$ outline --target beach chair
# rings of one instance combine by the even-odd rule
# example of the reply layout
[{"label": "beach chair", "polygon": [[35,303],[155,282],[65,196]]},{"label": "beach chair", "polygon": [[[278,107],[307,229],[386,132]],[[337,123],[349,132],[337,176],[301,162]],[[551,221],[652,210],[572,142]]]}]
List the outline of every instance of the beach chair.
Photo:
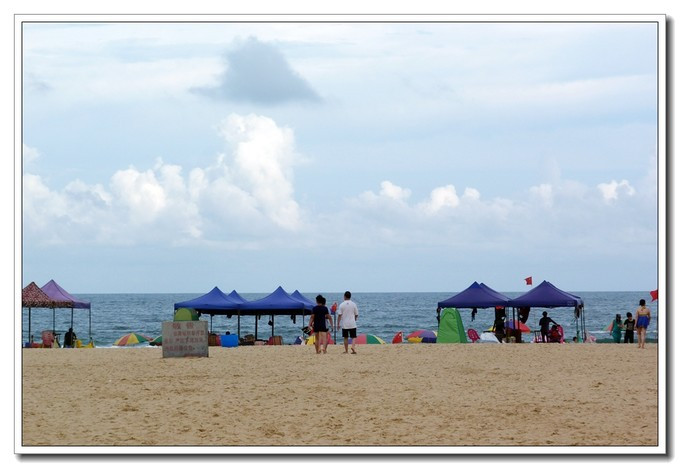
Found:
[{"label": "beach chair", "polygon": [[534,338],[533,342],[536,343],[542,343],[543,341],[542,336],[540,330],[534,330]]},{"label": "beach chair", "polygon": [[268,339],[267,344],[268,345],[283,345],[282,336],[272,336]]},{"label": "beach chair", "polygon": [[470,339],[473,343],[477,342],[480,338],[480,337],[475,329],[468,329],[467,332],[467,334]]},{"label": "beach chair", "polygon": [[242,345],[254,345],[255,343],[255,339],[254,335],[250,334],[244,336],[244,338],[240,339],[239,340],[239,344]]},{"label": "beach chair", "polygon": [[550,343],[564,343],[564,334],[563,329],[562,327],[558,325],[559,326],[553,326],[548,335],[547,340]]},{"label": "beach chair", "polygon": [[55,339],[54,333],[52,331],[46,330],[47,331],[42,331],[41,335],[42,339],[42,346],[43,348],[47,348],[58,347],[58,345]]}]

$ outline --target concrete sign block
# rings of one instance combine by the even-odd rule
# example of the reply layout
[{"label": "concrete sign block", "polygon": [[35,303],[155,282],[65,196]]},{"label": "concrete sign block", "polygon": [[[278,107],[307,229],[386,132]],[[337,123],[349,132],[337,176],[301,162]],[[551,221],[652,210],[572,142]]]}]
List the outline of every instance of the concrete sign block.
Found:
[{"label": "concrete sign block", "polygon": [[208,357],[208,323],[205,321],[175,321],[171,322],[163,322],[162,326],[163,344],[162,342],[163,358],[170,357]]}]

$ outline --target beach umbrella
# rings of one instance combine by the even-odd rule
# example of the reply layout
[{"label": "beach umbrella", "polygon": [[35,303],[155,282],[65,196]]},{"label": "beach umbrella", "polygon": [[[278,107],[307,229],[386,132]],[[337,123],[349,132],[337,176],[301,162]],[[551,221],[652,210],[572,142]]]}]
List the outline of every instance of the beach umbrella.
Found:
[{"label": "beach umbrella", "polygon": [[436,343],[437,333],[436,331],[427,330],[421,329],[422,330],[417,330],[406,336],[407,341],[414,343]]},{"label": "beach umbrella", "polygon": [[515,321],[511,320],[509,320],[505,322],[505,327],[509,329],[516,329],[518,324],[519,325],[519,329],[521,333],[530,333],[531,331],[529,327],[525,324],[516,320]]},{"label": "beach umbrella", "polygon": [[379,337],[375,335],[369,334],[359,334],[355,339],[351,339],[353,344],[386,344],[386,342]]},{"label": "beach umbrella", "polygon": [[398,331],[394,336],[392,340],[392,344],[403,343],[403,331]]},{"label": "beach umbrella", "polygon": [[154,346],[161,346],[162,344],[162,335],[159,335],[151,341],[150,340],[149,345]]},{"label": "beach umbrella", "polygon": [[145,342],[149,342],[152,341],[152,338],[147,336],[136,333],[130,333],[121,337],[114,342],[114,346],[126,346],[138,344]]},{"label": "beach umbrella", "polygon": [[[305,344],[308,345],[313,345],[315,342],[315,335],[311,335],[310,337],[306,339]],[[334,340],[333,339],[330,335],[331,334],[327,334],[328,342],[328,344],[335,344]]]}]

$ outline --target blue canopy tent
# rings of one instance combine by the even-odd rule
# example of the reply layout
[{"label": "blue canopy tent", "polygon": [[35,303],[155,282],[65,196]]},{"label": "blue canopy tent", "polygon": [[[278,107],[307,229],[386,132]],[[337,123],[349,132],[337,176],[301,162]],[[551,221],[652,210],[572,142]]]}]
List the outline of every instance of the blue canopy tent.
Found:
[{"label": "blue canopy tent", "polygon": [[438,302],[438,306],[442,308],[484,308],[500,306],[506,307],[510,299],[504,295],[481,283],[474,282],[465,290],[443,301]]},{"label": "blue canopy tent", "polygon": [[291,296],[280,285],[276,290],[267,296],[258,300],[246,302],[240,305],[239,310],[242,315],[253,315],[256,317],[255,326],[255,337],[257,340],[257,328],[258,320],[261,315],[271,315],[272,336],[274,336],[274,319],[275,315],[302,315],[304,320],[305,312],[310,313],[314,305],[309,300],[305,301]]},{"label": "blue canopy tent", "polygon": [[228,295],[224,293],[216,286],[209,292],[203,295],[193,299],[176,303],[174,305],[174,309],[185,308],[193,309],[202,314],[210,314],[210,328],[211,334],[213,329],[212,322],[214,315],[225,315],[230,316],[234,313],[238,312],[239,305],[246,302],[235,290]]},{"label": "blue canopy tent", "polygon": [[510,300],[508,297],[494,290],[483,283],[479,283],[475,281],[468,288],[453,296],[443,301],[438,302],[438,309],[437,316],[438,322],[440,321],[439,310],[446,308],[469,308],[473,309],[473,318],[477,308],[487,308],[491,307],[495,308],[502,307],[503,313]]},{"label": "blue canopy tent", "polygon": [[295,299],[296,299],[301,301],[307,305],[313,308],[317,304],[303,295],[297,289],[292,293],[289,295]]},{"label": "blue canopy tent", "polygon": [[233,291],[226,296],[235,302],[240,303],[244,303],[248,301],[245,299],[236,292],[236,290],[231,290]]},{"label": "blue canopy tent", "polygon": [[[542,307],[546,308],[567,307],[573,307],[576,324],[577,337],[580,342],[585,339],[586,330],[585,326],[584,303],[580,297],[561,290],[549,282],[544,280],[542,283],[526,293],[514,299],[510,299],[509,306],[513,306],[513,316],[514,314],[514,308],[529,307]],[[581,329],[583,332],[583,337],[581,334]],[[579,330],[579,321],[581,327]]]}]

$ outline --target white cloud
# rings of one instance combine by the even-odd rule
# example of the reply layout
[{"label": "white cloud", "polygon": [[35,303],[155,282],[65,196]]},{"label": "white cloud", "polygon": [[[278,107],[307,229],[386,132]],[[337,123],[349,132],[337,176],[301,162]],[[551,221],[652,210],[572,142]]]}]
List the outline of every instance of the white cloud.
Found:
[{"label": "white cloud", "polygon": [[173,243],[182,243],[197,240],[216,242],[249,235],[259,237],[265,232],[298,232],[304,225],[303,214],[294,196],[293,167],[299,159],[295,150],[294,135],[290,129],[280,127],[270,118],[254,115],[231,115],[219,126],[229,151],[217,157],[214,165],[206,168],[192,168],[185,177],[181,166],[163,163],[159,158],[153,168],[142,170],[132,167],[114,172],[106,188],[100,184],[89,185],[79,180],[72,181],[62,190],[51,190],[40,176],[28,173],[24,174],[24,217],[27,231],[51,242],[77,242],[84,239],[96,242],[132,243],[162,240]]},{"label": "white cloud", "polygon": [[253,196],[257,207],[268,217],[282,228],[295,231],[301,227],[302,215],[298,204],[294,198],[293,175],[292,167],[298,162],[299,158],[295,150],[294,137],[291,129],[277,126],[272,119],[252,114],[245,116],[232,114],[220,125],[220,132],[232,149],[234,179],[230,182],[242,188]]},{"label": "white cloud", "polygon": [[430,195],[430,200],[421,205],[422,209],[429,214],[434,214],[445,208],[455,208],[460,204],[460,200],[453,185],[446,185],[448,186],[435,188]]},{"label": "white cloud", "polygon": [[635,189],[630,185],[628,181],[624,179],[620,182],[613,180],[608,183],[601,183],[597,186],[600,191],[605,202],[611,203],[619,199],[620,195],[631,197],[635,194]]},{"label": "white cloud", "polygon": [[479,191],[477,189],[466,187],[463,194],[463,199],[465,200],[472,201],[476,201],[480,199],[481,195]]},{"label": "white cloud", "polygon": [[530,188],[530,193],[537,197],[542,204],[549,207],[553,205],[553,188],[551,184],[544,183]]},{"label": "white cloud", "polygon": [[29,165],[36,161],[40,156],[40,152],[35,148],[29,146],[23,143],[22,148],[22,155],[24,164]]},{"label": "white cloud", "polygon": [[396,185],[389,181],[382,181],[381,184],[380,196],[382,196],[393,200],[400,201],[406,201],[410,197],[411,193],[410,189],[405,189],[401,187]]}]

